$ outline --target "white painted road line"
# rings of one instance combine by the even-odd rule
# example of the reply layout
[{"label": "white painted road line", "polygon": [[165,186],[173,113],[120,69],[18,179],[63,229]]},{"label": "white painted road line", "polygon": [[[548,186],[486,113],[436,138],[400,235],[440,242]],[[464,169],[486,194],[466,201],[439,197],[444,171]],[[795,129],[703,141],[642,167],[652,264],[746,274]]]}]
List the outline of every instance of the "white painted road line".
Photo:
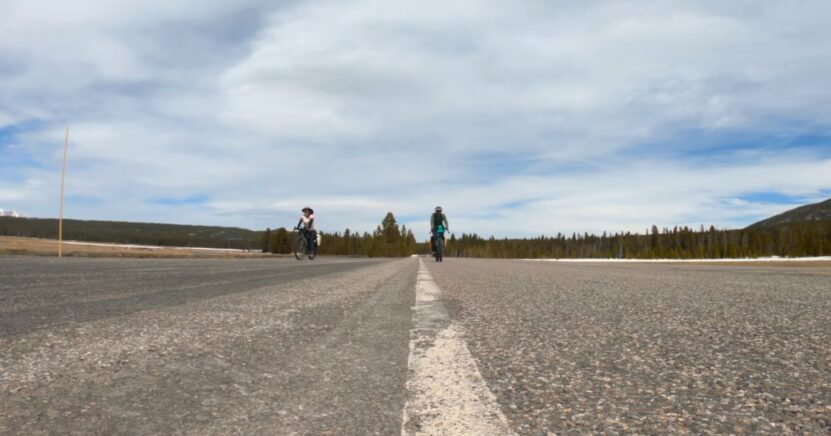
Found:
[{"label": "white painted road line", "polygon": [[408,379],[406,385],[408,396],[403,412],[402,435],[512,435],[507,420],[497,404],[496,399],[485,383],[467,347],[462,326],[450,319],[448,312],[440,298],[441,291],[420,259],[416,291],[416,303],[413,317],[414,328],[411,332]]}]

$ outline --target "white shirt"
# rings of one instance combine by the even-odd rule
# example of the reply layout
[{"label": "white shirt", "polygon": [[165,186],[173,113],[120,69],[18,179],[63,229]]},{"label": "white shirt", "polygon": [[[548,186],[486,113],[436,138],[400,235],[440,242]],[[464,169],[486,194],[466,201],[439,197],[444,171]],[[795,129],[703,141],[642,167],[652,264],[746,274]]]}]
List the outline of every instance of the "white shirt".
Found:
[{"label": "white shirt", "polygon": [[309,217],[306,217],[305,214],[303,216],[302,214],[300,219],[303,224],[304,227],[308,230],[315,230],[314,225],[314,214],[310,214]]}]

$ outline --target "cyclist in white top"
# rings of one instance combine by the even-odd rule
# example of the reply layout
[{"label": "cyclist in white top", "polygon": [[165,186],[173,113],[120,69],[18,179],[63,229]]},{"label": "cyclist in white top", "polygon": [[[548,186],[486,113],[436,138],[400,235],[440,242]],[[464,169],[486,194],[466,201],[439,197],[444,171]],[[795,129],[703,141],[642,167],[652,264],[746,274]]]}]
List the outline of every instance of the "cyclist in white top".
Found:
[{"label": "cyclist in white top", "polygon": [[307,249],[310,253],[315,251],[316,245],[316,232],[314,224],[315,217],[314,216],[314,211],[309,207],[304,207],[302,210],[303,214],[302,214],[298,223],[297,228],[301,228],[306,230],[307,244]]}]

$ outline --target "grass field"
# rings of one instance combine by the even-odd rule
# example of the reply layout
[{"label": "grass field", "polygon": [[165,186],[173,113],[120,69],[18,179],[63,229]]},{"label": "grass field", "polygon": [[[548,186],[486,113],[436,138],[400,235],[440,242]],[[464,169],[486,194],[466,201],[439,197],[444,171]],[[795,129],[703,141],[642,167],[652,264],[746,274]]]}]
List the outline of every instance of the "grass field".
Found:
[{"label": "grass field", "polygon": [[[249,258],[274,257],[274,255],[251,251],[211,249],[168,247],[128,246],[111,245],[70,241],[64,241],[63,248],[63,255],[77,257],[119,257],[142,258]],[[57,256],[58,244],[56,240],[0,236],[0,255],[22,255]]]}]

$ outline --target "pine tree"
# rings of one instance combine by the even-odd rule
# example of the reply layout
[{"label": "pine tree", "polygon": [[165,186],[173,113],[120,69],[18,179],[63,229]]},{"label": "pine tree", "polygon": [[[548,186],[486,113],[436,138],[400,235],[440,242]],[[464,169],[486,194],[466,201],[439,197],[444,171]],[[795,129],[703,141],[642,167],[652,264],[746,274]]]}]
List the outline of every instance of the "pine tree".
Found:
[{"label": "pine tree", "polygon": [[272,233],[270,228],[267,228],[263,235],[261,243],[261,251],[264,253],[271,251],[271,245]]},{"label": "pine tree", "polygon": [[271,252],[277,254],[286,254],[291,252],[291,243],[289,237],[289,232],[284,228],[282,227],[277,229],[273,233],[271,247]]},{"label": "pine tree", "polygon": [[388,212],[384,218],[381,224],[381,230],[384,237],[386,243],[393,246],[397,243],[401,236],[400,229],[398,228],[396,220],[392,212]]}]

